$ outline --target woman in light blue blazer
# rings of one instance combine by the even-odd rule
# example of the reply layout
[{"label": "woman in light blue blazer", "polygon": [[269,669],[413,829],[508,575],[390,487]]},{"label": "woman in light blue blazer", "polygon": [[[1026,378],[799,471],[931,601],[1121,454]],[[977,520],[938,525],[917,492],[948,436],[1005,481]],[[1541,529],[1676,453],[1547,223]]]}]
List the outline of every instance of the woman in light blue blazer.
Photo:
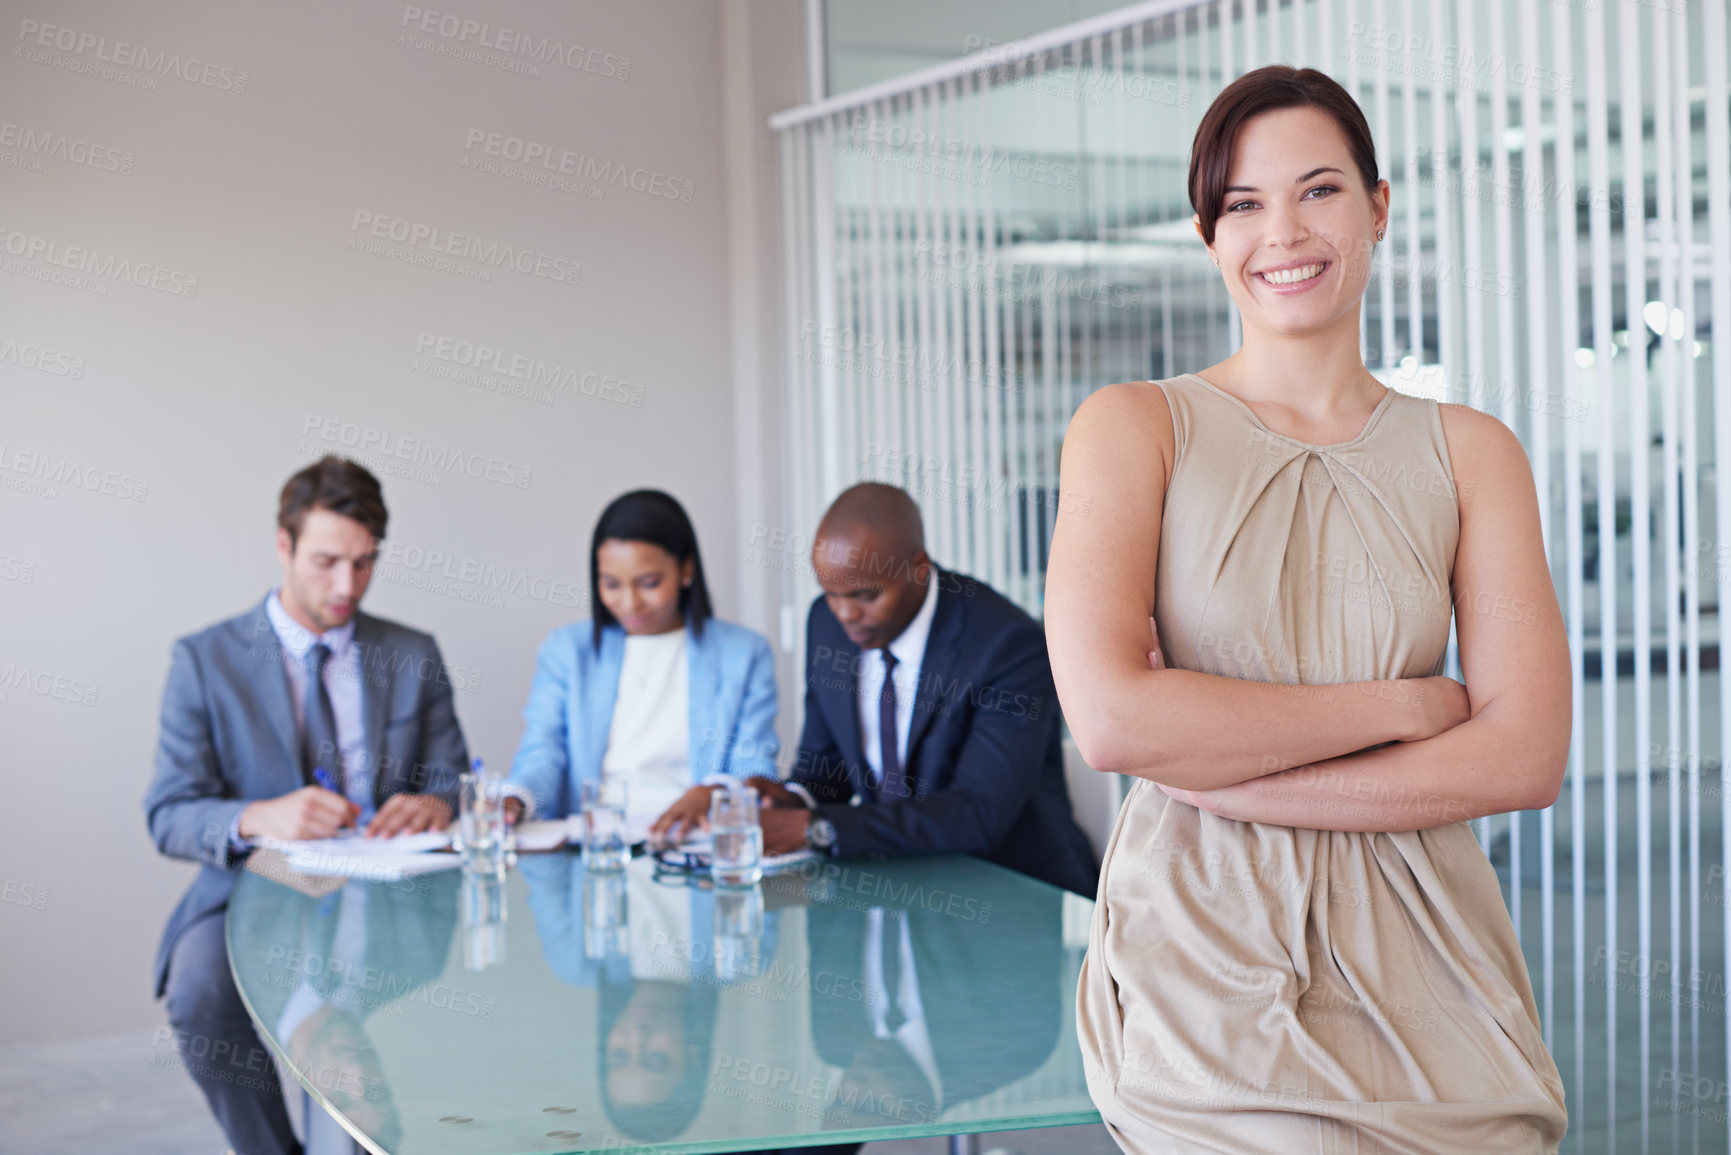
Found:
[{"label": "woman in light blue blazer", "polygon": [[603,512],[593,533],[590,561],[591,588],[598,599],[593,619],[558,628],[542,643],[525,713],[525,730],[509,776],[516,793],[532,798],[531,817],[560,818],[578,811],[581,782],[618,777],[627,781],[628,807],[635,824],[664,813],[681,799],[692,813],[709,785],[724,779],[777,775],[776,692],[772,651],[766,639],[751,629],[713,618],[694,529],[677,500],[658,490],[637,490],[615,499]]}]

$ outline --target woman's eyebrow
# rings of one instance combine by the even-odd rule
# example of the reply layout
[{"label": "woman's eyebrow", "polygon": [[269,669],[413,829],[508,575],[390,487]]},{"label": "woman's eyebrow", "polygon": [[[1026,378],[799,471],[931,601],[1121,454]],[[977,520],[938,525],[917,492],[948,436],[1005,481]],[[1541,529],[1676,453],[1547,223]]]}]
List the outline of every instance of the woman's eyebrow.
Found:
[{"label": "woman's eyebrow", "polygon": [[[1331,172],[1344,174],[1342,170],[1331,166],[1324,166],[1312,170],[1296,178],[1294,184],[1303,183],[1325,172]],[[1227,193],[1236,192],[1257,192],[1261,190],[1250,186],[1233,185],[1226,187],[1223,191]]]}]

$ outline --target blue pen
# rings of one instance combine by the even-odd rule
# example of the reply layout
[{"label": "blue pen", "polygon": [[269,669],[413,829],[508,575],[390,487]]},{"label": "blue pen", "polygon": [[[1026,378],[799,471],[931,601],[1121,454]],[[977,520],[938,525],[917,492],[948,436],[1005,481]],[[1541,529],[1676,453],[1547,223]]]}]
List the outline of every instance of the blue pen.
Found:
[{"label": "blue pen", "polygon": [[[314,772],[315,778],[320,786],[331,792],[341,794],[331,774],[321,766],[316,766]],[[352,825],[345,825],[339,829],[351,829]]]}]

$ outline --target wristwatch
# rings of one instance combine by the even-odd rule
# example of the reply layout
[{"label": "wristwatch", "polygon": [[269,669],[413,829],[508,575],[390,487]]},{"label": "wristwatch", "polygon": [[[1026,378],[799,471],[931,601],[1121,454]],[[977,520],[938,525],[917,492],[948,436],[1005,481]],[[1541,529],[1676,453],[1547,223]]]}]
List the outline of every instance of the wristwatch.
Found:
[{"label": "wristwatch", "polygon": [[806,842],[813,848],[826,853],[831,852],[836,840],[837,832],[831,821],[814,812],[806,827]]}]

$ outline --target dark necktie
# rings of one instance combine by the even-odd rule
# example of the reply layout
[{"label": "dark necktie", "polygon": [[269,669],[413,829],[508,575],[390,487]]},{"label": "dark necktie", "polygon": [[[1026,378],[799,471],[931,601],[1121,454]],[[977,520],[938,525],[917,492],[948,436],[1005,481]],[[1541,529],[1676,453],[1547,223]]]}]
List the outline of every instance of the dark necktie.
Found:
[{"label": "dark necktie", "polygon": [[303,761],[304,781],[310,784],[318,784],[313,772],[320,765],[329,773],[339,794],[344,788],[344,767],[336,732],[333,708],[321,674],[331,653],[329,646],[315,642],[306,655],[307,682],[306,687]]},{"label": "dark necktie", "polygon": [[879,793],[881,801],[894,802],[902,800],[907,794],[900,760],[897,721],[897,705],[893,674],[897,659],[887,647],[882,650],[885,669],[884,682],[880,696],[879,708],[881,783]]}]

